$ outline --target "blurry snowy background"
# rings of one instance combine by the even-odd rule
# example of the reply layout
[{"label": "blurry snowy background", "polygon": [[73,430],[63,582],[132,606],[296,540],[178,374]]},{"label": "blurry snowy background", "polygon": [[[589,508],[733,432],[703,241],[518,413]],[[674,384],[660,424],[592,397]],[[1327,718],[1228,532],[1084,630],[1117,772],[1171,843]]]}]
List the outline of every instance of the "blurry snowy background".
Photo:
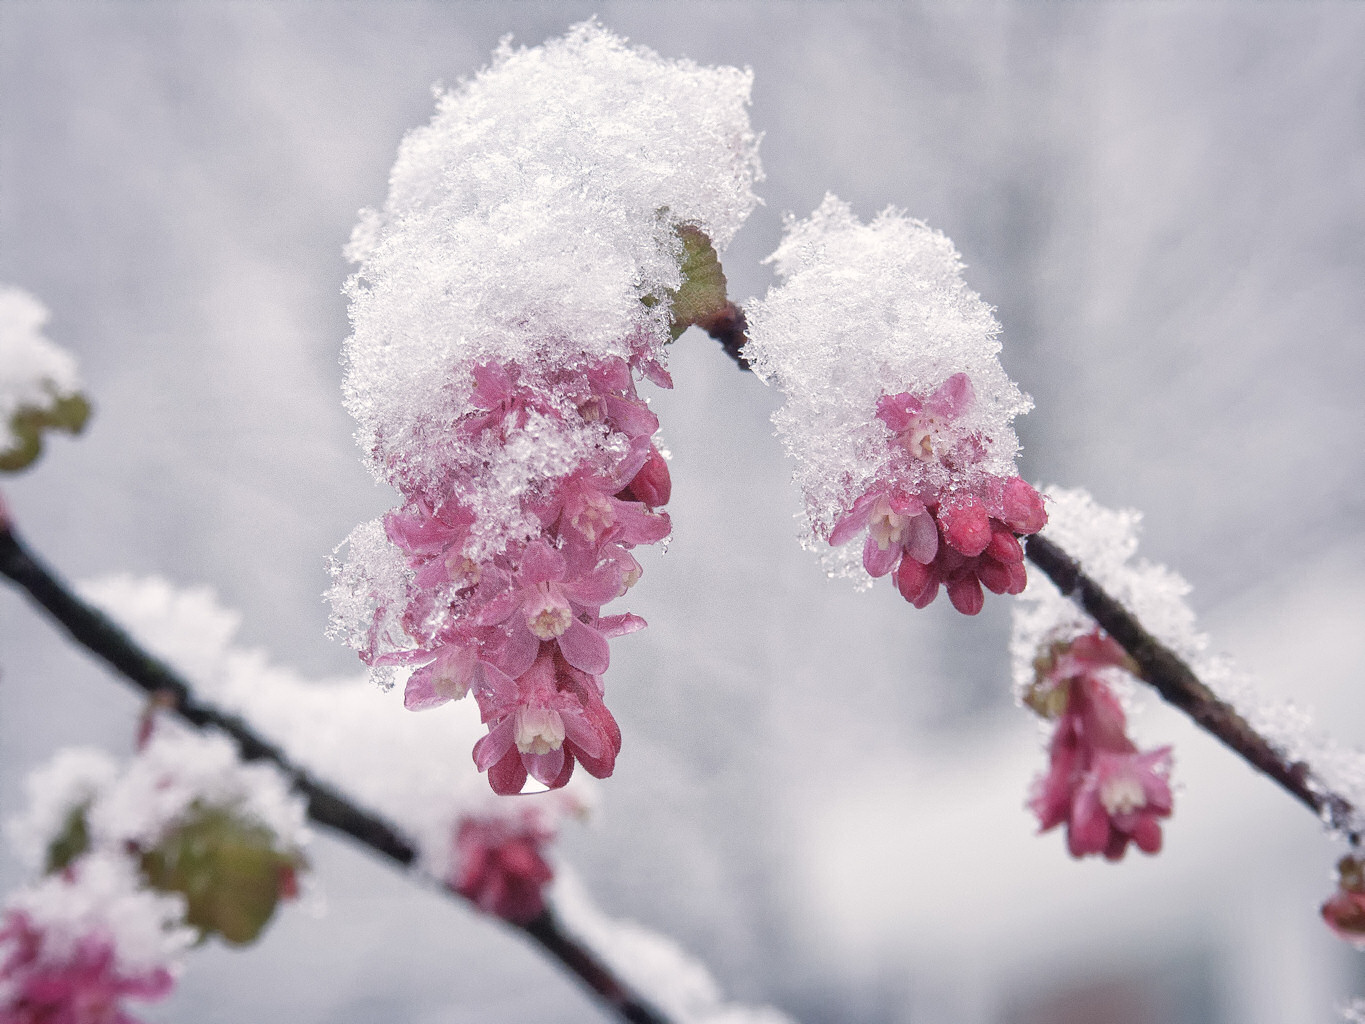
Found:
[{"label": "blurry snowy background", "polygon": [[[1101,502],[1146,512],[1145,554],[1185,574],[1204,627],[1276,696],[1301,699],[1342,742],[1365,743],[1365,473],[1365,5],[998,5],[955,8],[901,4],[45,3],[0,1],[0,281],[27,287],[55,312],[47,336],[77,353],[96,413],[83,439],[53,441],[38,467],[3,488],[24,535],[71,580],[128,570],[211,587],[245,615],[241,640],[317,679],[355,676],[354,656],[324,638],[327,553],[356,525],[392,504],[361,465],[339,397],[345,243],[358,208],[380,202],[399,138],[432,113],[431,85],[475,72],[504,33],[533,45],[589,15],[668,56],[754,67],[753,125],[764,133],[765,199],[724,260],[735,299],[763,293],[784,211],[804,216],[832,189],[866,217],[893,202],[951,235],[1004,326],[1004,364],[1039,407],[1021,422],[1026,478],[1089,487]],[[1036,839],[1024,793],[1043,763],[1036,724],[1009,700],[1006,600],[967,622],[942,601],[916,614],[885,584],[864,595],[826,579],[794,540],[795,496],[767,421],[775,400],[694,331],[674,346],[675,392],[652,395],[673,455],[675,539],[630,597],[652,628],[614,645],[609,695],[626,743],[594,825],[569,829],[558,849],[604,908],[667,933],[705,958],[732,999],[774,1003],[805,1023],[1319,1022],[1365,984],[1365,970],[1315,919],[1335,854],[1308,814],[1155,705],[1134,722],[1142,744],[1176,743],[1177,805],[1160,858],[1073,864],[1056,834]],[[286,911],[251,951],[202,950],[156,1021],[583,1021],[603,1018],[572,984],[500,928],[335,842],[316,852],[327,916]],[[91,742],[126,751],[139,703],[8,591],[0,593],[0,813],[15,812],[26,771],[62,743]],[[1,860],[4,889],[23,876]]]}]

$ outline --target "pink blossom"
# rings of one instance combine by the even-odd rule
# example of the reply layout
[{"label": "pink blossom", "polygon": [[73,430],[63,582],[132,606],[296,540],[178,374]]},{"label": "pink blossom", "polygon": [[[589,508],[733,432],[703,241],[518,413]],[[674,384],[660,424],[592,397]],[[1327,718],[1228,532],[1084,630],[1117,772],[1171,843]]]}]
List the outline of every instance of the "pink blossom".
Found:
[{"label": "pink blossom", "polygon": [[1163,843],[1159,820],[1170,816],[1173,799],[1168,780],[1171,763],[1170,746],[1141,753],[1126,734],[1126,719],[1120,703],[1101,676],[1102,670],[1131,665],[1125,651],[1099,630],[1053,647],[1035,662],[1038,678],[1024,698],[1031,707],[1058,723],[1049,747],[1049,771],[1036,782],[1030,803],[1043,832],[1065,823],[1069,852],[1076,857],[1099,853],[1111,860],[1121,859],[1130,841],[1147,853],[1157,853]]},{"label": "pink blossom", "polygon": [[[517,677],[531,666],[544,642],[555,642],[567,661],[575,667],[595,675],[605,671],[610,661],[607,640],[594,625],[599,607],[624,592],[624,569],[618,561],[607,560],[591,566],[583,556],[575,559],[576,565],[541,539],[529,543],[522,553],[519,570],[511,577],[507,590],[483,604],[475,617],[479,625],[502,624],[508,635],[497,663],[506,674]],[[569,553],[591,557],[588,549],[578,549]]]},{"label": "pink blossom", "polygon": [[[480,771],[488,771],[490,784],[497,793],[519,794],[529,775],[552,789],[566,784],[577,760],[593,776],[601,778],[611,775],[622,742],[618,726],[603,703],[601,679],[577,669],[547,645],[531,667],[517,678],[513,687],[475,695],[489,732],[474,745],[474,761]],[[624,632],[637,627],[636,622],[612,623]]]},{"label": "pink blossom", "polygon": [[174,979],[168,969],[160,966],[133,973],[119,968],[112,940],[104,935],[86,935],[72,943],[54,942],[21,911],[10,911],[0,925],[0,1020],[7,1024],[139,1024],[120,1005],[123,999],[158,1000],[169,994]]},{"label": "pink blossom", "polygon": [[1168,781],[1171,761],[1171,748],[1166,746],[1144,753],[1117,753],[1097,749],[1090,769],[1082,779],[1075,793],[1067,833],[1069,850],[1074,858],[1100,852],[1109,860],[1121,859],[1130,840],[1147,854],[1158,853],[1163,843],[1159,819],[1169,817],[1172,809],[1172,796]]},{"label": "pink blossom", "polygon": [[[842,545],[866,528],[862,565],[873,578],[891,574],[901,595],[918,609],[928,606],[944,586],[955,609],[965,614],[977,614],[984,605],[984,589],[1000,594],[1020,594],[1027,580],[1019,537],[1037,532],[1047,521],[1039,492],[1017,476],[1006,479],[969,472],[985,455],[983,440],[956,425],[976,400],[969,376],[958,372],[924,398],[907,393],[881,396],[875,413],[892,433],[891,453],[882,479],[860,495],[828,535],[831,546]],[[926,484],[920,465],[935,462],[948,470],[952,481],[948,487]]]},{"label": "pink blossom", "polygon": [[553,871],[544,855],[544,849],[555,833],[540,823],[536,816],[527,814],[516,820],[492,817],[466,817],[459,823],[455,840],[456,862],[448,885],[485,912],[517,924],[526,924],[545,911],[544,889],[553,878]]}]

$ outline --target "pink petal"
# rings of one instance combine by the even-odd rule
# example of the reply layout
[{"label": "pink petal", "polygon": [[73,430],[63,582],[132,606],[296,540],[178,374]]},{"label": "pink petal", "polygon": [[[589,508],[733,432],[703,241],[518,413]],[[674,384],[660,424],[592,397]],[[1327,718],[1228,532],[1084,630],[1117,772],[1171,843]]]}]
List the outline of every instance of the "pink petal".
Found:
[{"label": "pink petal", "polygon": [[964,373],[958,373],[951,376],[931,394],[925,403],[925,408],[933,414],[949,419],[955,419],[970,409],[974,401],[974,392],[969,376]]},{"label": "pink petal", "polygon": [[567,631],[558,638],[558,644],[565,660],[575,668],[592,675],[599,675],[606,671],[609,665],[609,646],[606,639],[595,630],[574,619]]},{"label": "pink petal", "polygon": [[546,786],[551,786],[560,774],[563,768],[565,756],[565,752],[562,746],[542,754],[522,754],[522,762],[531,776]]},{"label": "pink petal", "polygon": [[607,639],[612,639],[644,629],[647,625],[646,621],[641,617],[632,613],[619,614],[598,619],[595,625],[596,630]]},{"label": "pink petal", "polygon": [[506,639],[494,653],[493,661],[497,668],[510,677],[517,678],[524,674],[535,661],[540,649],[540,640],[532,634],[522,618],[516,618],[510,625],[510,632]]},{"label": "pink petal", "polygon": [[925,565],[932,563],[937,553],[939,544],[939,536],[936,522],[932,516],[923,511],[911,520],[908,525],[907,535],[903,543],[906,551],[913,560]]},{"label": "pink petal", "polygon": [[404,705],[408,710],[417,711],[430,709],[445,704],[452,698],[435,693],[431,680],[433,665],[428,665],[417,670],[408,678],[404,693]]},{"label": "pink petal", "polygon": [[477,741],[472,749],[474,762],[479,771],[486,771],[503,758],[512,746],[515,733],[515,715],[509,714],[500,721],[484,736]]},{"label": "pink petal", "polygon": [[562,579],[565,569],[565,561],[562,555],[551,547],[544,541],[539,539],[528,543],[522,555],[518,579],[522,586]]},{"label": "pink petal", "polygon": [[969,557],[980,555],[989,545],[993,536],[988,513],[982,504],[970,495],[956,504],[945,503],[940,509],[938,516],[944,532],[944,538],[950,546],[963,555]]},{"label": "pink petal", "polygon": [[855,501],[850,511],[837,522],[830,535],[829,542],[831,546],[840,546],[849,540],[868,524],[873,507],[878,499],[885,491],[873,490],[864,494]]},{"label": "pink petal", "polygon": [[1016,476],[1009,479],[1005,484],[1003,492],[1003,521],[1017,533],[1028,535],[1036,533],[1047,524],[1047,515],[1041,495],[1025,481]]},{"label": "pink petal", "polygon": [[583,755],[591,759],[596,759],[602,756],[605,746],[604,738],[581,711],[561,709],[560,713],[565,731],[566,739],[581,751]]},{"label": "pink petal", "polygon": [[884,549],[870,533],[865,541],[863,553],[863,564],[865,569],[872,577],[877,578],[885,575],[893,569],[902,556],[902,547],[898,544],[890,544]]},{"label": "pink petal", "polygon": [[959,612],[966,615],[977,615],[984,605],[984,595],[980,584],[975,576],[970,574],[949,581],[946,585],[950,601]]}]

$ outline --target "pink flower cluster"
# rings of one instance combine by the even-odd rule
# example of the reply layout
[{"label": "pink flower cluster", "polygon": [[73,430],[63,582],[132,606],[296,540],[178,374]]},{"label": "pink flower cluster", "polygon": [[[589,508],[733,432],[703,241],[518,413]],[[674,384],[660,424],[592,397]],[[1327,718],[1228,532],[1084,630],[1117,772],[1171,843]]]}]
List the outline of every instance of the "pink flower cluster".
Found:
[{"label": "pink flower cluster", "polygon": [[21,910],[10,910],[0,922],[0,1021],[4,1024],[137,1024],[136,1020],[122,1010],[123,999],[156,1000],[168,995],[173,985],[173,975],[163,966],[134,972],[119,969],[113,938],[98,934],[82,936],[73,942],[50,936]]},{"label": "pink flower cluster", "polygon": [[1108,860],[1121,860],[1130,842],[1149,855],[1160,851],[1162,840],[1160,821],[1172,812],[1172,795],[1168,780],[1171,763],[1170,746],[1141,753],[1126,734],[1126,719],[1120,703],[1100,674],[1107,668],[1131,669],[1131,661],[1115,640],[1097,631],[1054,646],[1036,661],[1037,679],[1025,699],[1034,710],[1058,723],[1050,744],[1050,770],[1038,780],[1030,803],[1043,832],[1066,823],[1068,850],[1075,857],[1101,853]]},{"label": "pink flower cluster", "polygon": [[600,441],[570,474],[534,480],[520,498],[521,511],[540,527],[538,533],[484,559],[470,556],[479,518],[472,506],[473,474],[455,471],[439,504],[416,492],[385,518],[386,536],[401,549],[413,574],[399,618],[413,647],[382,654],[373,635],[365,656],[370,663],[416,665],[406,685],[405,705],[416,711],[473,693],[489,731],[474,747],[474,761],[500,795],[520,793],[529,775],[550,788],[564,786],[578,762],[596,778],[611,775],[621,743],[619,728],[603,702],[603,674],[609,666],[609,639],[643,628],[645,621],[631,614],[601,615],[602,606],[627,592],[642,572],[630,549],[662,540],[671,531],[668,516],[655,510],[667,502],[671,488],[667,465],[651,439],[659,423],[636,392],[632,366],[666,387],[671,383],[662,368],[643,356],[631,360],[609,359],[532,378],[513,363],[476,366],[469,409],[453,427],[476,450],[492,451],[526,429],[532,417],[569,423],[576,430],[596,430]]},{"label": "pink flower cluster", "polygon": [[[924,398],[907,393],[880,397],[876,414],[891,432],[889,465],[875,484],[861,495],[830,532],[829,544],[842,545],[866,529],[862,565],[873,578],[891,574],[901,595],[918,609],[930,605],[943,585],[954,608],[967,615],[978,614],[984,603],[983,587],[994,593],[1020,594],[1027,582],[1019,536],[1037,533],[1048,521],[1039,492],[1017,475],[1006,479],[972,470],[986,456],[985,440],[955,425],[975,400],[969,376],[958,372]],[[925,469],[946,470],[947,485],[929,481],[944,476]]]},{"label": "pink flower cluster", "polygon": [[554,830],[546,825],[533,812],[516,817],[466,817],[459,824],[455,838],[456,858],[449,886],[485,912],[516,924],[526,924],[545,911],[544,889],[553,878],[553,870],[544,855],[544,848],[554,837]]}]

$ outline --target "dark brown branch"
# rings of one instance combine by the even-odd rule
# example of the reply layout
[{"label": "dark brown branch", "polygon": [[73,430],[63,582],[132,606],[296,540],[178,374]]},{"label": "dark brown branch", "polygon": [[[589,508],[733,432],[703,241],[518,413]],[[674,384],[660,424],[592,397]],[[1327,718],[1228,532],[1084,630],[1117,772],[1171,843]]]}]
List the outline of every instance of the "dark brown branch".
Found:
[{"label": "dark brown branch", "polygon": [[1037,534],[1025,540],[1026,557],[1044,572],[1063,594],[1070,597],[1128,652],[1140,669],[1140,676],[1163,697],[1244,759],[1249,765],[1271,778],[1333,828],[1345,834],[1354,845],[1361,840],[1355,809],[1347,799],[1331,791],[1315,778],[1308,763],[1292,761],[1257,731],[1229,704],[1209,689],[1180,657],[1147,632],[1138,619],[1082,571],[1078,563],[1056,544]]},{"label": "dark brown branch", "polygon": [[[338,791],[317,780],[290,762],[282,751],[255,733],[244,721],[196,700],[190,686],[168,665],[142,649],[126,632],[100,611],[81,600],[24,547],[9,525],[0,518],[0,572],[22,589],[79,644],[103,660],[128,681],[198,728],[216,728],[232,737],[245,760],[266,760],[278,767],[306,799],[309,818],[317,824],[346,835],[402,868],[410,868],[417,859],[416,849],[390,824],[357,806]],[[534,920],[518,927],[579,979],[621,1018],[633,1024],[669,1024],[668,1019],[632,992],[587,949],[563,931],[549,910]]]}]

